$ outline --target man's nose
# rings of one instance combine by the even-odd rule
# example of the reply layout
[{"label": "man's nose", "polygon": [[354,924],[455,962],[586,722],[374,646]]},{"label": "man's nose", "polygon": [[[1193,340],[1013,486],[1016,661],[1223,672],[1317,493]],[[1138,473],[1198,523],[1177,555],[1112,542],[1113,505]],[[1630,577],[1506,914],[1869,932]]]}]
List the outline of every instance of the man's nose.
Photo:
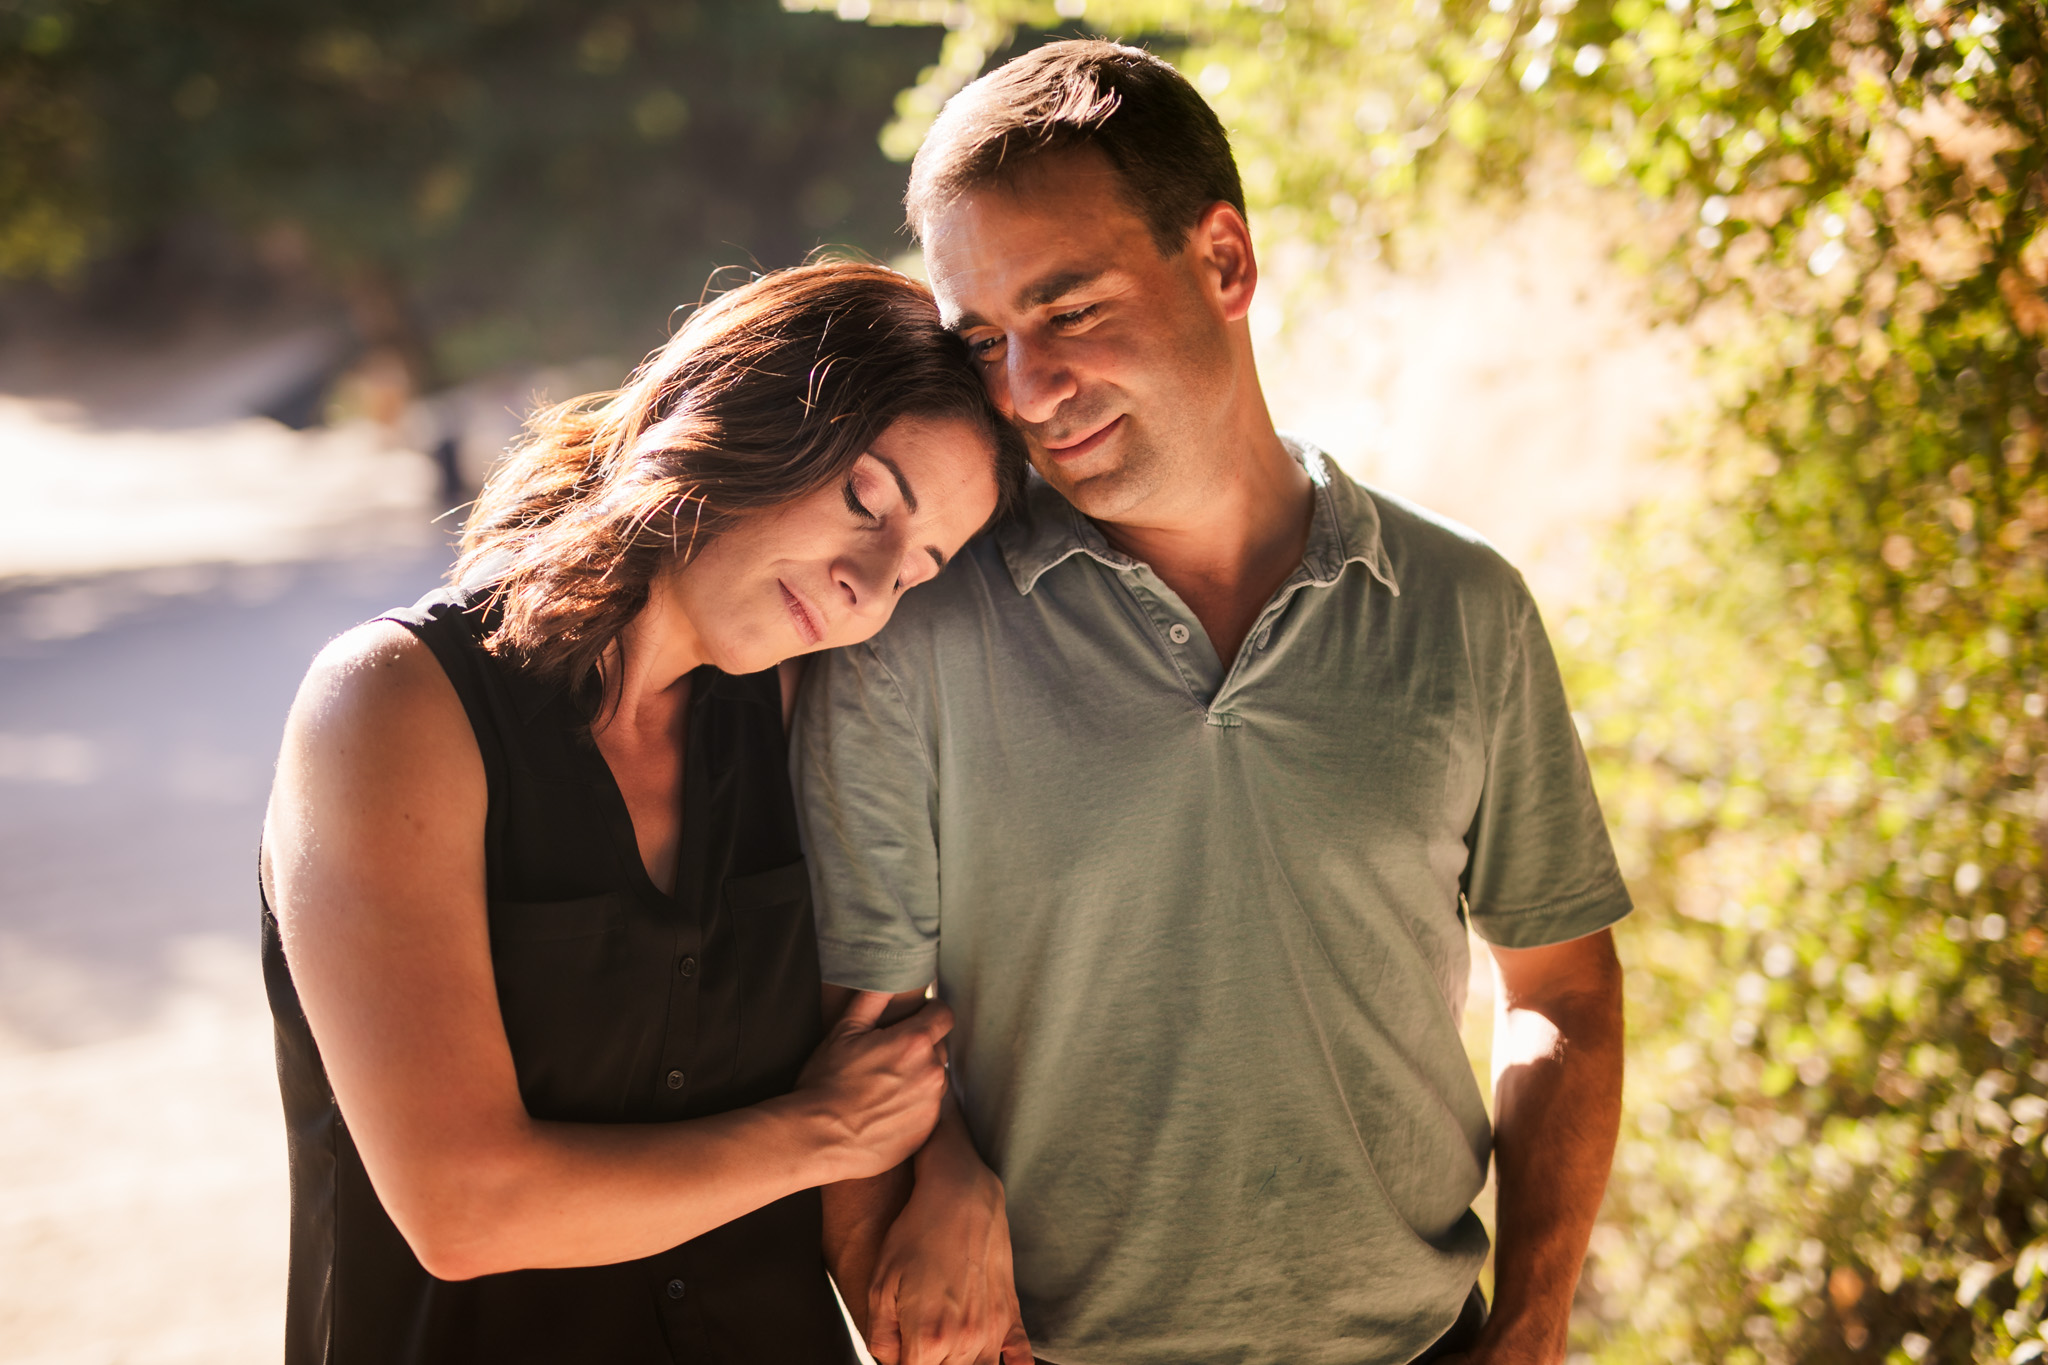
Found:
[{"label": "man's nose", "polygon": [[1075,394],[1077,386],[1071,368],[1061,359],[1056,349],[1040,343],[1011,339],[1003,369],[1007,392],[996,395],[999,406],[1006,407],[1012,416],[1021,422],[1034,425],[1049,421],[1062,403]]}]

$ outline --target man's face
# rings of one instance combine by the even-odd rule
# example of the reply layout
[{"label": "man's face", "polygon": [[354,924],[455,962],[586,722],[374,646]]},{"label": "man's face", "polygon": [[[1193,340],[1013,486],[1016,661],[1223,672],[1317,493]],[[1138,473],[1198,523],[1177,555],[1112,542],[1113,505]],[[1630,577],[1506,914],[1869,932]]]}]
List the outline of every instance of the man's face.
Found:
[{"label": "man's face", "polygon": [[942,311],[977,356],[993,397],[1026,434],[1033,463],[1042,476],[1088,516],[1135,522],[1199,486],[1205,439],[1213,442],[1232,399],[1234,365],[1225,309],[1195,235],[1181,252],[1162,257],[1143,220],[1128,206],[1118,174],[1101,154],[1085,149],[1037,158],[1006,182],[970,192],[924,225],[926,264]]}]

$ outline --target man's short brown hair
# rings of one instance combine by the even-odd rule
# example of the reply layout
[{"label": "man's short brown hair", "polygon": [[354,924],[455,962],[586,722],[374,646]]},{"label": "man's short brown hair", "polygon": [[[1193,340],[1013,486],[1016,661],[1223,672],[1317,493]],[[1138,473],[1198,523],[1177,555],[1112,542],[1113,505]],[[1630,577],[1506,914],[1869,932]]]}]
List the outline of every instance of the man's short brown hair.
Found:
[{"label": "man's short brown hair", "polygon": [[1220,200],[1244,213],[1244,196],[1225,130],[1213,111],[1177,69],[1141,49],[1093,39],[1047,43],[972,82],[947,103],[913,162],[905,201],[910,229],[922,239],[929,222],[965,192],[1002,182],[1035,157],[1088,146],[1104,154],[1118,173],[1131,208],[1143,218],[1161,254],[1177,254],[1200,217]]}]

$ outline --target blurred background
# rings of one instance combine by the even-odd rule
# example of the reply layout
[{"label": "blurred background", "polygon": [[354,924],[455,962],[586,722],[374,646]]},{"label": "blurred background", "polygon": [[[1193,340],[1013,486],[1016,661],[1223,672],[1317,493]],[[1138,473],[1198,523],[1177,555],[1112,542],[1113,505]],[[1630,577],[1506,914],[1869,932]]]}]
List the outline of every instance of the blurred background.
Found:
[{"label": "blurred background", "polygon": [[[1141,42],[1183,66],[1232,128],[1265,268],[1253,324],[1275,413],[1361,476],[1473,524],[1525,568],[1544,606],[1640,912],[1621,931],[1632,1013],[1628,1112],[1613,1187],[1579,1297],[1579,1362],[2030,1361],[2041,1357],[2048,1226],[2041,847],[2048,818],[2048,492],[2040,436],[2048,395],[2043,5],[1765,0],[473,0],[160,7],[135,0],[0,0],[0,1360],[38,1364],[274,1360],[281,1331],[286,1207],[282,1138],[255,954],[254,849],[279,729],[299,674],[325,639],[435,584],[467,499],[533,402],[615,384],[707,287],[835,245],[918,269],[897,209],[906,160],[942,99],[991,63],[1053,35],[1104,34]],[[1484,1072],[1490,998],[1480,969],[1467,1033]]]}]

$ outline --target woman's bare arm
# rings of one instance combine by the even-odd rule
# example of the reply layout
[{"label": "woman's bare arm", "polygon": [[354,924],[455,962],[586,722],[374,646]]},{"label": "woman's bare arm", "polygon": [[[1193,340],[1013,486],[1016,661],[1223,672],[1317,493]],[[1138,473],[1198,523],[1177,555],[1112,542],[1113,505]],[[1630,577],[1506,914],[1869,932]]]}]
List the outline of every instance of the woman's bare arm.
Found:
[{"label": "woman's bare arm", "polygon": [[665,1125],[588,1125],[536,1121],[525,1113],[497,1004],[489,950],[484,867],[485,776],[464,708],[430,651],[400,625],[374,622],[339,639],[317,659],[292,708],[266,823],[266,868],[292,974],[335,1094],[380,1200],[429,1272],[451,1280],[511,1269],[612,1263],[658,1252],[800,1189],[891,1170],[931,1131],[945,1084],[935,1045],[951,1025],[941,1005],[891,1028],[876,1028],[881,998],[857,1007],[833,1031],[792,1094],[723,1115]]}]

